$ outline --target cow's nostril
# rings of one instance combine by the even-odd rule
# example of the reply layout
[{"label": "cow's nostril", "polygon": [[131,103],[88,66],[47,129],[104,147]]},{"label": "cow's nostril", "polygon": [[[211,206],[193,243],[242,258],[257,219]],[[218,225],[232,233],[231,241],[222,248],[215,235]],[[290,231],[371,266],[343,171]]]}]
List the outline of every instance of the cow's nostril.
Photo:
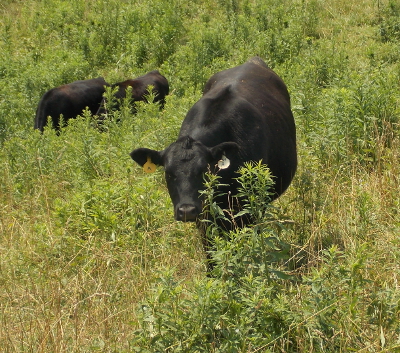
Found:
[{"label": "cow's nostril", "polygon": [[179,207],[177,211],[177,220],[179,221],[188,222],[195,221],[197,216],[197,214],[196,207],[191,205],[183,205]]}]

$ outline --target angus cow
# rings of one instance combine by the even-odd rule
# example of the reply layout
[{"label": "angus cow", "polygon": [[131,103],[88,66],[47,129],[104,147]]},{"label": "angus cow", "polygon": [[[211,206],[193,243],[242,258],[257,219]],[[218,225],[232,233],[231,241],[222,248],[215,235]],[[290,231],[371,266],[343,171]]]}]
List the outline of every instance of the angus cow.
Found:
[{"label": "angus cow", "polygon": [[[114,96],[118,99],[126,98],[126,91],[128,87],[132,88],[131,96],[133,101],[143,101],[148,102],[146,97],[149,93],[148,87],[153,85],[154,93],[156,94],[153,102],[160,102],[160,109],[162,109],[165,103],[165,97],[169,92],[169,84],[167,79],[156,70],[154,70],[140,77],[113,84],[111,87],[113,88],[118,87],[118,89]],[[96,114],[99,116],[106,113],[105,98],[104,98],[99,109]]]},{"label": "angus cow", "polygon": [[105,91],[105,87],[110,85],[101,77],[98,78],[86,80],[80,80],[54,88],[46,92],[40,100],[36,113],[34,128],[43,132],[44,127],[47,123],[48,115],[52,120],[53,126],[56,130],[60,130],[60,115],[62,115],[65,123],[70,119],[80,115],[87,106],[93,115],[99,108]]},{"label": "angus cow", "polygon": [[[297,165],[295,122],[291,111],[289,94],[285,85],[281,78],[267,66],[261,58],[255,56],[242,65],[222,71],[212,76],[206,84],[201,98],[188,112],[182,124],[177,140],[161,151],[144,148],[135,149],[130,154],[133,159],[147,171],[153,171],[156,165],[164,166],[168,190],[174,206],[174,218],[179,221],[195,221],[202,211],[202,201],[198,191],[203,189],[203,175],[209,167],[221,176],[220,183],[229,185],[225,191],[230,191],[233,195],[237,194],[236,170],[246,162],[262,160],[269,168],[274,178],[273,198],[279,197],[288,187],[295,173]],[[217,163],[225,157],[230,160],[229,168],[218,170]],[[224,198],[218,201],[220,208],[228,208],[228,198]]]}]

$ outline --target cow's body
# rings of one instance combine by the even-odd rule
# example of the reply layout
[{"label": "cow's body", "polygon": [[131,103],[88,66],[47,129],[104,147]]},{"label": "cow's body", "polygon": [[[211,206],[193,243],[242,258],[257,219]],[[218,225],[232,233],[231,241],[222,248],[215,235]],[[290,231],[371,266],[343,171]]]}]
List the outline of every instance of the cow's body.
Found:
[{"label": "cow's body", "polygon": [[60,115],[62,115],[65,123],[70,119],[80,115],[87,106],[93,115],[99,109],[105,90],[105,86],[108,86],[107,82],[101,77],[93,79],[77,81],[54,88],[46,92],[40,100],[36,113],[34,128],[43,131],[44,127],[47,123],[48,115],[52,118],[53,127],[58,131],[60,128]]},{"label": "cow's body", "polygon": [[[134,79],[130,79],[125,81],[116,83],[111,86],[113,88],[117,87],[118,89],[114,96],[118,99],[126,98],[126,91],[128,87],[132,87],[131,96],[133,102],[138,101],[143,101],[147,102],[147,96],[149,93],[149,86],[152,86],[155,94],[154,101],[152,102],[160,102],[160,109],[164,106],[165,101],[165,97],[169,92],[169,84],[167,79],[156,70],[154,70],[144,75]],[[100,115],[106,113],[105,103],[105,99],[103,99],[102,103],[96,115]]]},{"label": "cow's body", "polygon": [[[142,166],[149,159],[155,164],[164,166],[168,189],[173,202],[175,219],[181,221],[195,221],[202,210],[202,202],[199,196],[199,190],[203,189],[203,176],[209,165],[212,170],[224,154],[230,161],[230,167],[219,170],[220,182],[229,185],[225,191],[230,191],[234,196],[237,192],[236,170],[246,162],[262,160],[270,168],[271,174],[275,177],[274,198],[280,196],[288,187],[296,171],[297,163],[295,122],[290,107],[290,98],[284,82],[258,57],[254,57],[244,64],[218,73],[211,77],[206,84],[202,97],[188,112],[182,124],[177,141],[161,152],[143,148],[132,151],[131,157]],[[221,208],[227,208],[229,199],[224,198],[218,201]]]}]

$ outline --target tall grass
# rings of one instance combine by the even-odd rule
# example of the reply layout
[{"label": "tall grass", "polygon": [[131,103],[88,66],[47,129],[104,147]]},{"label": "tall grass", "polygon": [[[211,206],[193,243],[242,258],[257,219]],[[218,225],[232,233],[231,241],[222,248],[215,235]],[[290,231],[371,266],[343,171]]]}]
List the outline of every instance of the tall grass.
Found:
[{"label": "tall grass", "polygon": [[[400,227],[399,54],[399,5],[394,1],[248,1],[168,1],[31,0],[0,3],[0,352],[9,352],[333,352],[394,352],[400,349],[399,286]],[[200,235],[193,224],[175,223],[161,168],[151,175],[144,174],[128,157],[133,148],[144,146],[161,150],[175,139],[186,112],[201,95],[202,86],[213,73],[237,65],[258,54],[287,82],[297,126],[299,167],[290,189],[271,206],[251,200],[251,212],[257,213],[257,226],[226,233],[211,223],[208,233],[213,235],[214,251],[210,254],[216,264],[212,277],[206,277],[206,259]],[[110,83],[141,75],[156,68],[169,79],[171,92],[162,112],[156,104],[139,103],[134,116],[127,101],[119,111],[112,111],[99,132],[90,113],[86,112],[63,128],[59,136],[49,127],[42,135],[32,129],[38,99],[51,87],[76,80],[102,76]],[[254,167],[249,173],[267,184],[267,173]]]}]

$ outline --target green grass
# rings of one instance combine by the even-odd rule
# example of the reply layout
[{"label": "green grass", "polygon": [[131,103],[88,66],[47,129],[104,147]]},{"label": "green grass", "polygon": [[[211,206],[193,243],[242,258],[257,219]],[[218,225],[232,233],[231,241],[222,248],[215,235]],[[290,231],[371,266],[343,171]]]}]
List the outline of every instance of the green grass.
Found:
[{"label": "green grass", "polygon": [[[400,352],[400,240],[400,147],[399,134],[400,98],[400,5],[393,0],[333,1],[162,1],[7,0],[0,4],[0,352]],[[257,195],[248,201],[259,225],[225,234],[212,223],[206,231],[215,238],[214,277],[206,277],[206,258],[198,231],[193,224],[175,223],[162,169],[148,176],[128,156],[134,147],[164,148],[175,139],[186,112],[199,99],[203,85],[213,73],[242,63],[258,54],[287,82],[297,126],[299,167],[291,187],[270,207],[257,201]],[[49,128],[42,135],[32,129],[38,99],[51,87],[76,80],[104,76],[109,83],[136,77],[156,68],[169,79],[171,92],[162,111],[154,104],[139,104],[137,114],[133,116],[127,104],[112,114],[101,132],[94,128],[94,121],[87,112],[64,128],[59,137]],[[268,182],[268,173],[253,166],[248,172],[262,184]]]}]

